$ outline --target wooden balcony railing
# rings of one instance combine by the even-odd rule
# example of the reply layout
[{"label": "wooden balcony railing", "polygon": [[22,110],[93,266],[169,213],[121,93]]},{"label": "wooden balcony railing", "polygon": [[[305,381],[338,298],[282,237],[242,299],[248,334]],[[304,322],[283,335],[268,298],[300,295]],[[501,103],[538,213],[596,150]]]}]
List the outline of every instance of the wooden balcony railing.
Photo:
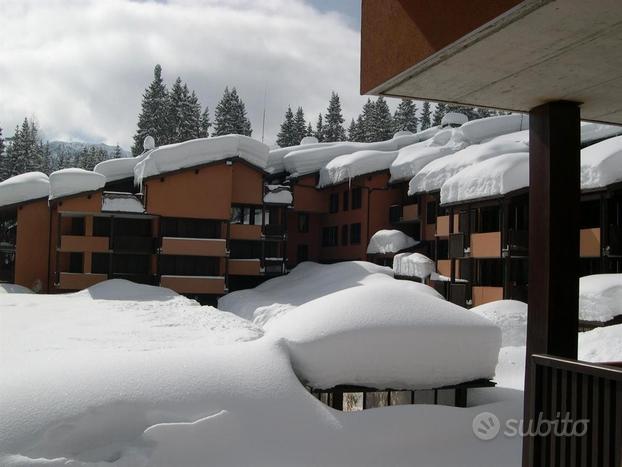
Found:
[{"label": "wooden balcony railing", "polygon": [[169,275],[162,275],[160,281],[160,286],[169,288],[179,293],[206,294],[212,294],[221,295],[225,293],[225,281],[223,276],[191,276]]},{"label": "wooden balcony railing", "polygon": [[258,259],[229,259],[228,266],[228,272],[230,275],[259,276],[261,273],[261,261]]},{"label": "wooden balcony railing", "polygon": [[489,232],[485,233],[473,233],[470,238],[471,257],[476,258],[497,258],[501,257],[501,232]]},{"label": "wooden balcony railing", "polygon": [[[548,434],[526,437],[524,466],[529,467],[543,466],[552,467],[572,466],[583,467],[619,467],[622,463],[622,368],[611,365],[595,364],[545,355],[532,355],[531,360],[531,372],[530,403],[527,414],[534,427],[538,420],[554,421],[566,418],[575,423],[574,433],[568,426],[569,435],[560,434],[562,422]],[[524,425],[528,426],[530,421],[525,421]]]},{"label": "wooden balcony railing", "polygon": [[181,255],[200,256],[223,257],[227,254],[225,239],[212,239],[190,238],[163,237],[160,252],[165,255]]},{"label": "wooden balcony railing", "polygon": [[60,251],[65,252],[107,252],[109,249],[109,237],[72,235],[62,235],[60,241]]},{"label": "wooden balcony railing", "polygon": [[230,238],[236,240],[261,240],[262,236],[262,229],[261,225],[234,224],[230,224]]},{"label": "wooden balcony railing", "polygon": [[503,298],[503,287],[483,286],[472,286],[472,305],[476,306],[495,301],[502,300]]},{"label": "wooden balcony railing", "polygon": [[81,290],[92,286],[108,279],[108,274],[80,273],[60,272],[59,277],[59,281],[58,288],[65,290]]},{"label": "wooden balcony railing", "polygon": [[600,228],[591,228],[587,229],[580,229],[580,257],[598,257],[601,255],[600,240]]}]

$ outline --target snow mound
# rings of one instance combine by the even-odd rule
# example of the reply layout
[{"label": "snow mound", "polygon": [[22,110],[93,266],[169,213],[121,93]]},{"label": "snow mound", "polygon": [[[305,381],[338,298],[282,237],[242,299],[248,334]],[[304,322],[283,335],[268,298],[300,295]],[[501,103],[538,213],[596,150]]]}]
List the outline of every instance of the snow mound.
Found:
[{"label": "snow mound", "polygon": [[501,329],[502,335],[502,347],[511,346],[524,346],[526,342],[527,310],[527,304],[523,302],[512,300],[501,300],[484,304],[470,309],[470,311],[489,320],[495,324]]},{"label": "snow mound", "polygon": [[45,197],[49,197],[50,188],[48,176],[40,172],[29,172],[23,174],[17,175],[1,182],[0,183],[0,206],[5,206]]},{"label": "snow mound", "polygon": [[392,283],[376,283],[344,290],[313,300],[266,325],[267,335],[283,338],[289,348],[294,369],[300,377],[314,387],[327,388],[342,384],[355,384],[380,388],[420,389],[444,386],[479,379],[493,378],[501,341],[501,333],[498,327],[486,320],[444,300],[411,290],[403,285],[411,283],[406,281],[396,281]]},{"label": "snow mound", "polygon": [[398,230],[378,230],[371,238],[367,250],[367,254],[379,254],[396,253],[411,247],[419,243],[409,236]]},{"label": "snow mound", "polygon": [[609,362],[618,362],[622,361],[622,324],[617,325],[602,327],[585,332],[579,334],[579,359],[587,361],[604,363]]},{"label": "snow mound", "polygon": [[340,144],[341,143],[311,142],[302,144],[302,141],[300,145],[292,146],[270,150],[267,161],[267,166],[266,170],[270,173],[277,173],[284,172],[285,170],[283,159],[286,155],[294,151],[305,148],[309,149],[311,148],[326,147]]},{"label": "snow mound", "polygon": [[618,136],[603,141],[587,147],[581,150],[581,189],[587,189],[602,188],[616,182],[622,181],[622,136]]},{"label": "snow mound", "polygon": [[478,143],[497,136],[529,129],[529,116],[521,114],[512,114],[510,115],[496,116],[473,120],[463,124],[460,128],[466,139],[473,143]]},{"label": "snow mound", "polygon": [[278,185],[267,185],[268,192],[264,195],[263,202],[269,204],[283,204],[288,205],[292,204],[293,200],[293,196],[288,186]]},{"label": "snow mound", "polygon": [[107,182],[110,182],[127,178],[134,178],[134,169],[140,158],[128,157],[126,158],[119,158],[106,160],[99,163],[94,167],[93,172],[98,173],[105,176]]},{"label": "snow mound", "polygon": [[465,168],[482,161],[496,157],[503,154],[523,152],[528,152],[528,144],[521,141],[500,141],[495,139],[485,143],[471,145],[459,151],[432,161],[425,166],[413,177],[409,183],[409,187],[408,194],[411,195],[422,192],[429,192],[440,190],[443,184],[449,178]]},{"label": "snow mound", "polygon": [[393,269],[395,276],[414,277],[425,279],[435,272],[435,262],[423,254],[417,253],[401,253],[394,256],[393,261]]},{"label": "snow mound", "polygon": [[448,112],[441,118],[441,127],[450,126],[460,126],[467,122],[468,122],[468,117],[462,113],[452,112]]},{"label": "snow mound", "polygon": [[[360,261],[347,261],[328,265],[324,265],[311,262],[305,262],[298,265],[287,275],[271,279],[252,289],[243,290],[230,293],[220,298],[218,302],[218,309],[229,311],[251,321],[255,324],[262,326],[274,319],[289,312],[299,306],[323,296],[349,288],[367,285],[371,283],[394,283],[393,273],[390,268],[376,265],[372,263]],[[417,283],[412,282],[405,286],[413,290],[428,294],[435,297],[442,297],[433,288]]]},{"label": "snow mound", "polygon": [[102,211],[111,212],[118,212],[141,213],[145,212],[144,207],[140,199],[130,193],[118,192],[104,192],[102,199]]},{"label": "snow mound", "polygon": [[26,287],[16,284],[0,283],[0,295],[5,294],[33,294],[34,292],[30,289]]},{"label": "snow mound", "polygon": [[99,190],[105,186],[106,181],[106,177],[101,174],[77,168],[70,168],[52,172],[49,177],[50,186],[49,194],[51,199],[87,192]]},{"label": "snow mound", "polygon": [[458,172],[447,180],[441,187],[441,204],[455,203],[470,200],[503,195],[529,186],[529,152],[504,154],[472,165]]},{"label": "snow mound", "polygon": [[449,129],[444,129],[435,134],[432,138],[405,147],[399,150],[398,155],[392,163],[390,169],[392,182],[413,178],[412,177],[431,161],[443,156],[453,153],[463,148],[466,144],[460,132]]},{"label": "snow mound", "polygon": [[581,122],[581,143],[588,143],[622,134],[622,126],[607,125],[598,123],[586,122]]},{"label": "snow mound", "polygon": [[304,145],[315,144],[319,143],[319,140],[314,136],[306,136],[300,141],[300,145]]},{"label": "snow mound", "polygon": [[397,151],[384,151],[364,150],[336,157],[320,169],[319,187],[338,184],[361,175],[388,169],[393,161],[397,156]]},{"label": "snow mound", "polygon": [[83,290],[68,295],[79,297],[101,300],[139,300],[158,301],[174,299],[182,296],[170,289],[156,286],[135,283],[124,279],[111,279],[99,283]]},{"label": "snow mound", "polygon": [[137,183],[148,177],[212,162],[236,157],[240,157],[252,164],[263,169],[266,167],[268,159],[268,147],[262,143],[246,136],[230,134],[216,137],[196,139],[184,142],[159,147],[150,152],[146,157],[137,163],[134,169],[134,176]]},{"label": "snow mound", "polygon": [[579,314],[581,320],[590,321],[606,322],[617,316],[622,315],[622,273],[616,274],[600,274],[585,276],[580,278]]}]

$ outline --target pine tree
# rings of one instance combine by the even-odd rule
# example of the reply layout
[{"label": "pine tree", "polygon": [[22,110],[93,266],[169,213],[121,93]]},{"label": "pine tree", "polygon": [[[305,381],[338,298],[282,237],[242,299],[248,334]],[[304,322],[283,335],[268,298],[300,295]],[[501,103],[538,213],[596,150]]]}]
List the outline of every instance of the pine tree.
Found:
[{"label": "pine tree", "polygon": [[158,145],[166,144],[170,141],[171,135],[171,124],[169,120],[170,108],[169,94],[160,74],[162,70],[160,65],[156,65],[154,69],[154,78],[152,82],[144,92],[141,107],[141,112],[138,118],[138,130],[134,137],[134,144],[132,148],[133,155],[139,155],[143,150],[143,140],[148,135],[154,137]]},{"label": "pine tree", "polygon": [[213,136],[217,136],[231,134],[237,134],[251,136],[252,132],[251,124],[246,114],[246,110],[244,102],[239,98],[235,86],[230,92],[227,86],[222,97],[215,110],[215,118]]},{"label": "pine tree", "polygon": [[311,122],[308,122],[306,130],[305,136],[314,136],[314,131]]},{"label": "pine tree", "polygon": [[447,104],[443,103],[437,103],[434,111],[432,121],[432,125],[435,126],[441,125],[442,118],[443,118],[448,111],[448,107]]},{"label": "pine tree", "polygon": [[276,142],[281,148],[295,145],[299,143],[294,142],[294,116],[290,105],[284,114],[284,120],[281,125],[279,133],[277,134],[277,138]]},{"label": "pine tree", "polygon": [[329,142],[344,141],[346,138],[346,134],[343,126],[344,120],[342,113],[340,101],[338,94],[333,91],[330,99],[329,104],[325,118],[325,124],[323,130],[323,140]]},{"label": "pine tree", "polygon": [[51,152],[49,142],[46,142],[46,144],[40,143],[41,152],[42,158],[42,163],[41,170],[43,173],[50,174],[53,170],[52,171],[53,165],[53,161]]},{"label": "pine tree", "polygon": [[350,125],[348,129],[348,140],[354,142],[363,142],[365,137],[362,131],[363,123],[361,115],[359,115],[357,119],[358,120],[352,119]]},{"label": "pine tree", "polygon": [[211,126],[211,123],[209,113],[209,108],[206,106],[202,114],[201,115],[200,122],[200,126],[199,137],[204,138],[210,137],[209,136],[209,130]]},{"label": "pine tree", "polygon": [[294,120],[294,137],[297,145],[300,144],[301,140],[306,136],[307,130],[306,122],[303,109],[302,107],[298,107]]},{"label": "pine tree", "polygon": [[380,96],[373,105],[373,123],[371,126],[371,141],[373,142],[391,139],[393,132],[393,126],[392,117],[388,105],[385,100],[384,97]]},{"label": "pine tree", "polygon": [[[201,106],[194,90],[189,95],[185,108],[187,113],[186,119],[188,123],[187,130],[183,140],[195,139],[200,137],[201,129]],[[187,87],[185,84],[184,86],[187,91]]]},{"label": "pine tree", "polygon": [[421,130],[425,130],[431,126],[431,115],[430,104],[428,101],[424,101],[421,114],[420,119]]},{"label": "pine tree", "polygon": [[359,133],[358,140],[361,142],[373,142],[373,135],[374,131],[373,127],[375,124],[375,103],[369,97],[366,102],[363,106],[361,115],[357,119],[361,121],[358,124],[359,128],[358,129]]},{"label": "pine tree", "polygon": [[402,99],[395,112],[393,117],[394,131],[396,133],[400,131],[409,131],[416,134],[418,127],[418,119],[416,114],[417,110],[415,102],[409,99]]},{"label": "pine tree", "polygon": [[121,158],[122,156],[122,152],[120,147],[117,143],[114,149],[112,157],[115,158]]},{"label": "pine tree", "polygon": [[324,141],[324,137],[323,133],[324,131],[323,118],[321,113],[319,114],[318,115],[318,119],[316,125],[316,130],[314,134],[318,141],[320,142]]},{"label": "pine tree", "polygon": [[0,157],[4,154],[5,146],[5,141],[3,137],[3,131],[1,127],[0,128]]}]

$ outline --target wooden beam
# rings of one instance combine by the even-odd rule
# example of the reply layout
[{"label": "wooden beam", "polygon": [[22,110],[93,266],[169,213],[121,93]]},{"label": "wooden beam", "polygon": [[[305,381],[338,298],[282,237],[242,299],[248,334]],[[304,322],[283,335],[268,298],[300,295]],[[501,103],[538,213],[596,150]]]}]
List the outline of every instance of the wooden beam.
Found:
[{"label": "wooden beam", "polygon": [[[532,383],[531,355],[537,353],[576,359],[577,355],[579,279],[579,213],[580,191],[580,119],[579,104],[572,102],[556,101],[537,106],[530,111],[529,224],[529,283],[525,394],[524,412],[526,424],[533,415],[532,406],[535,402]],[[526,437],[523,446],[523,466],[530,466],[533,445]]]}]

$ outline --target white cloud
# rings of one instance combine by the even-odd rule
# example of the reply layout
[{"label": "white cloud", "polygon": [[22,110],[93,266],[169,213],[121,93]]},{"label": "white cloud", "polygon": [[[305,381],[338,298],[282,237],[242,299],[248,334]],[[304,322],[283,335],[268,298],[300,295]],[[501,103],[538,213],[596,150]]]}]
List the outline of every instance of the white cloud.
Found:
[{"label": "white cloud", "polygon": [[299,0],[171,0],[167,2],[132,2],[128,0],[85,1],[67,0],[4,0],[0,5],[2,24],[0,31],[0,124],[8,135],[25,116],[35,115],[48,138],[102,141],[128,147],[135,128],[142,92],[152,77],[153,65],[162,64],[165,79],[169,85],[178,74],[197,92],[202,103],[210,106],[211,114],[226,85],[236,86],[247,106],[256,138],[260,138],[264,91],[267,85],[266,143],[272,144],[287,105],[302,106],[314,123],[318,113],[325,110],[331,89],[340,93],[346,119],[357,114],[366,97],[359,96],[359,33],[349,26],[346,18],[334,13],[322,13]]}]

